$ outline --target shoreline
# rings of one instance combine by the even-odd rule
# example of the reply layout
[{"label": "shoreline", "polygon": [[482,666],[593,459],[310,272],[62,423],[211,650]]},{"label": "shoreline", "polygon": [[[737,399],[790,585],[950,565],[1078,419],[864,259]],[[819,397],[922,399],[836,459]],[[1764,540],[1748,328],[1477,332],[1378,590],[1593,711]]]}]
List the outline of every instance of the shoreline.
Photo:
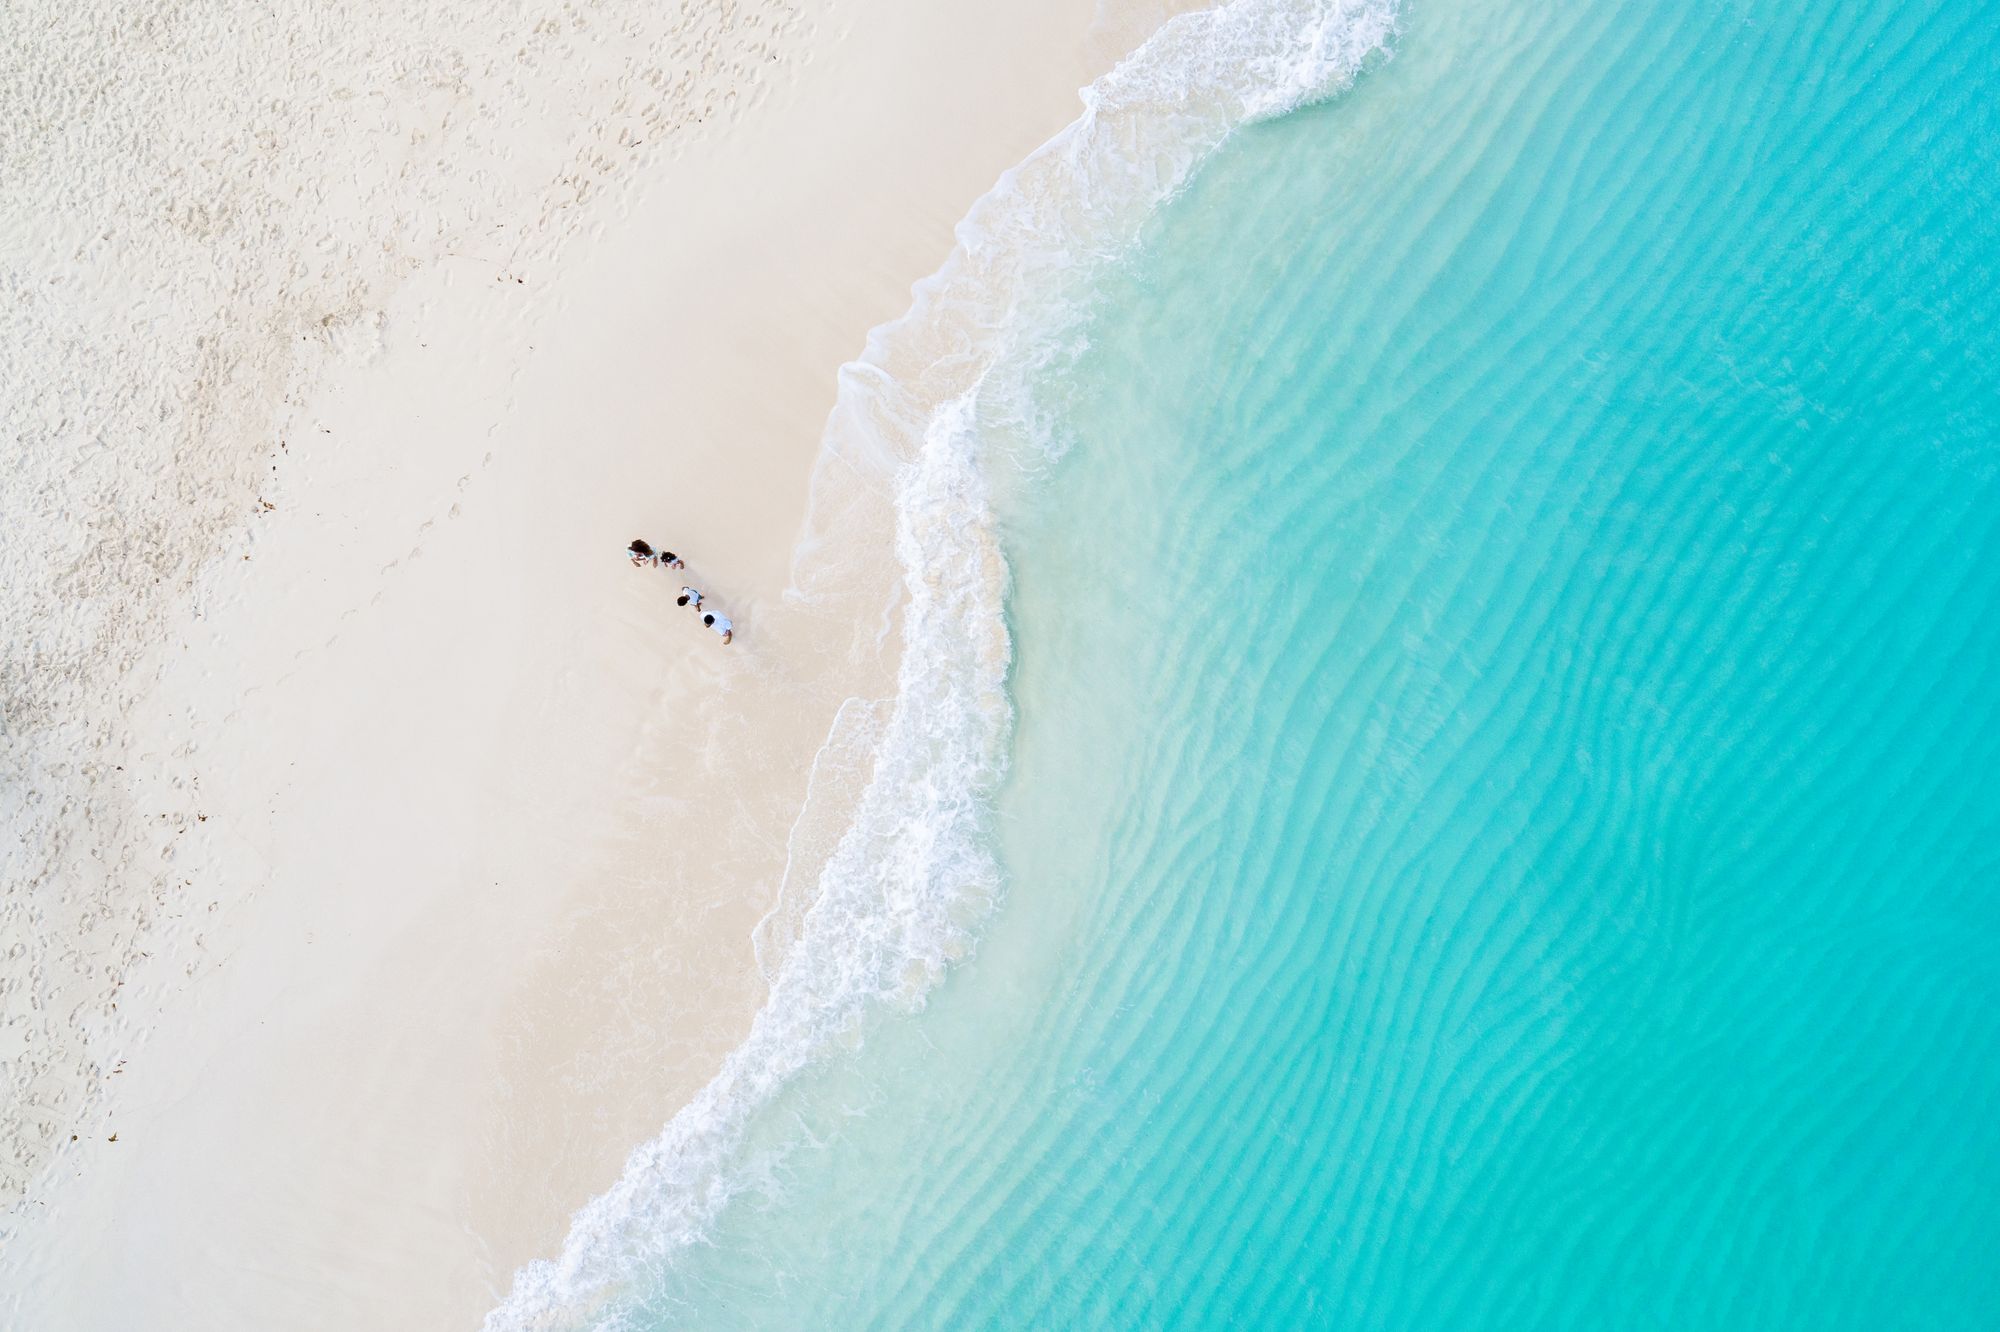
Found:
[{"label": "shoreline", "polygon": [[[1126,36],[1065,0],[1023,15],[942,18],[905,1],[846,18],[756,110],[652,169],[630,208],[511,285],[478,258],[447,260],[407,281],[343,367],[299,409],[266,516],[204,574],[195,613],[129,732],[191,814],[171,863],[189,878],[186,971],[155,964],[126,1007],[160,1015],[124,1061],[95,1115],[107,1139],[69,1146],[48,1173],[4,1260],[12,1313],[46,1325],[109,1326],[143,1308],[148,1326],[433,1326],[475,1322],[525,1261],[555,1251],[569,1218],[736,1047],[763,993],[751,935],[771,906],[806,774],[857,666],[825,621],[782,598],[836,365],[907,304],[909,281],[934,267],[969,199],[1074,114],[1074,95]],[[665,577],[624,566],[617,549],[634,534],[675,546],[739,629],[728,649],[677,616]],[[1048,58],[1048,33],[1074,30],[1059,59]]]},{"label": "shoreline", "polygon": [[[788,599],[847,598],[859,619],[888,592],[884,623],[897,623],[893,691],[851,694],[815,766],[805,811],[793,826],[839,829],[815,864],[807,907],[794,905],[791,885],[758,929],[758,956],[772,990],[714,1078],[653,1137],[633,1150],[616,1184],[575,1216],[559,1256],[531,1264],[485,1323],[488,1332],[570,1325],[600,1318],[604,1301],[645,1300],[646,1275],[705,1238],[731,1196],[766,1173],[748,1150],[757,1120],[807,1067],[851,1047],[878,1013],[920,1010],[950,969],[970,954],[1003,888],[991,830],[992,803],[1010,765],[1012,643],[1005,606],[1010,578],[993,501],[1059,458],[1069,442],[1038,402],[1038,386],[1084,348],[1095,280],[1130,252],[1146,222],[1237,129],[1347,88],[1396,31],[1393,3],[1361,8],[1277,0],[1247,1],[1173,17],[1083,93],[1083,112],[998,179],[955,228],[957,243],[943,265],[914,289],[910,312],[871,331],[865,356],[842,367],[839,396],[814,473],[810,515]],[[894,531],[894,569],[858,574],[841,540]],[[821,762],[854,749],[865,759],[834,759],[837,815],[824,814]],[[768,944],[789,934],[779,964],[770,963]],[[858,719],[849,710],[860,698],[881,699]]]}]

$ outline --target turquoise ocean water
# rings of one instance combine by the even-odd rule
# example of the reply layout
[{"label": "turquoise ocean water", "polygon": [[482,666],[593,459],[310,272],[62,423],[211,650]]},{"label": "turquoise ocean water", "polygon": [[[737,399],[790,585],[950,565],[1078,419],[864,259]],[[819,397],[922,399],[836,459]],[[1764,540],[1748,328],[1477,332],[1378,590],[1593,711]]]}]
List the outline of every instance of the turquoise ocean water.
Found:
[{"label": "turquoise ocean water", "polygon": [[1071,448],[1002,497],[1013,588],[1015,755],[992,822],[1008,893],[978,947],[916,1017],[888,1016],[780,1096],[753,1131],[754,1180],[713,1231],[624,1308],[627,1326],[719,1328],[1985,1328],[2000,1326],[2000,285],[2000,21],[1977,2],[1576,0],[1545,7],[1434,0],[1408,7],[1394,57],[1334,102],[1242,131],[1150,225],[1142,250],[1105,281],[1086,353],[1040,385]]}]

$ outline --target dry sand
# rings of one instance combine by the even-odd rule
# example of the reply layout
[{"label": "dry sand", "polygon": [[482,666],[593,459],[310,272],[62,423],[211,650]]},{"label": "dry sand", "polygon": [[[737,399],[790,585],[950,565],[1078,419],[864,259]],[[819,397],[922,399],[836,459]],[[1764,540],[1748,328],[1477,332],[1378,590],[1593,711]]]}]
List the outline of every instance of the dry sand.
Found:
[{"label": "dry sand", "polygon": [[[570,1213],[612,1181],[627,1150],[656,1131],[740,1038],[763,992],[751,931],[773,903],[810,765],[841,699],[883,687],[868,659],[844,652],[846,627],[782,598],[836,370],[948,252],[952,224],[996,176],[1075,114],[1074,92],[1163,17],[1143,5],[1108,18],[1076,0],[946,8],[919,0],[856,0],[788,18],[782,64],[760,105],[646,172],[628,200],[536,267],[469,253],[420,270],[365,327],[360,352],[305,395],[273,460],[267,512],[203,575],[194,612],[173,623],[161,681],[133,706],[126,751],[177,776],[191,818],[167,834],[184,955],[152,960],[124,1003],[149,1025],[31,1193],[0,1262],[8,1325],[74,1329],[430,1329],[474,1326],[522,1262],[558,1248]],[[737,639],[727,648],[672,603],[684,576],[735,618]],[[688,557],[686,575],[628,568],[619,549],[638,534]]]}]

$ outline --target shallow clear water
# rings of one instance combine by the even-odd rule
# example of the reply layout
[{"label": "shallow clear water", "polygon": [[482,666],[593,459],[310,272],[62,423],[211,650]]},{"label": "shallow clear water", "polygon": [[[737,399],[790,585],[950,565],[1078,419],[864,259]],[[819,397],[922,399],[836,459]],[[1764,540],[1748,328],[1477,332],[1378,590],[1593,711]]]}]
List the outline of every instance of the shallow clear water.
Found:
[{"label": "shallow clear water", "polygon": [[643,1327],[1991,1327],[2000,1311],[2000,849],[2000,25],[1978,4],[1573,2],[1560,10],[1443,0],[1410,10],[1397,57],[1334,104],[1244,132],[1155,223],[1146,249],[1106,290],[1088,356],[1045,386],[1075,439],[1070,455],[1010,499],[1018,733],[997,829],[1010,895],[979,949],[918,1018],[879,1021],[861,1051],[794,1087],[757,1130],[764,1180],[635,1312]]}]

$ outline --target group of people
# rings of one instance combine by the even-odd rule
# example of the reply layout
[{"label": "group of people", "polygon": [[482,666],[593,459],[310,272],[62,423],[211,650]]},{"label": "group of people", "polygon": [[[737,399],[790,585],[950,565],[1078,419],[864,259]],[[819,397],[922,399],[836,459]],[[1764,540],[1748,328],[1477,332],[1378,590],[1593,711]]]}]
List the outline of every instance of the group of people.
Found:
[{"label": "group of people", "polygon": [[[676,599],[676,605],[692,608],[699,615],[704,626],[717,633],[725,646],[733,640],[733,624],[727,617],[704,607],[705,598],[702,592],[691,586],[683,585]],[[652,566],[673,570],[685,569],[685,562],[671,551],[656,551],[645,539],[633,539],[626,552],[635,568]]]}]

